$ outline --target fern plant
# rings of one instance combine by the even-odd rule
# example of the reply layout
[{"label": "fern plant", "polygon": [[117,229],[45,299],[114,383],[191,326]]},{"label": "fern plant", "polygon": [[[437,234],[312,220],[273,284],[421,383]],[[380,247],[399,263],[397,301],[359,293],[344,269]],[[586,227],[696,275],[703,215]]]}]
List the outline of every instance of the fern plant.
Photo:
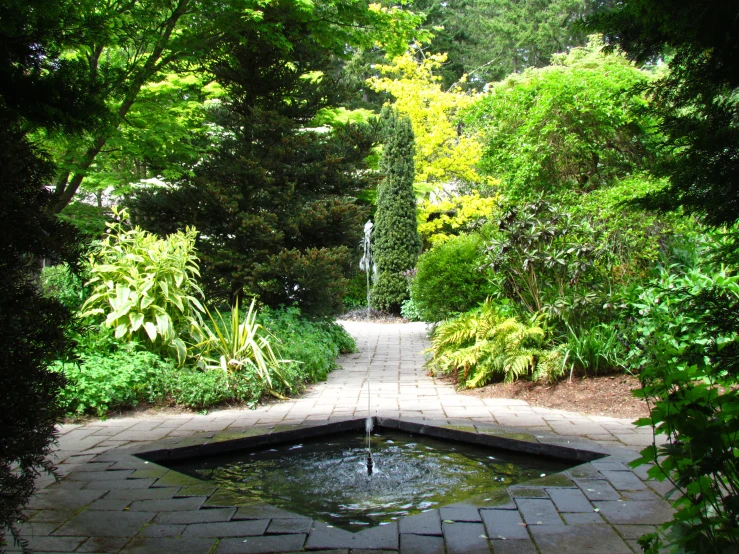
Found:
[{"label": "fern plant", "polygon": [[433,356],[426,366],[446,374],[456,373],[460,383],[467,388],[476,388],[497,379],[508,383],[537,370],[540,360],[548,360],[553,353],[542,348],[546,337],[545,331],[537,325],[528,326],[502,312],[498,307],[487,300],[482,306],[439,325],[433,335],[429,351]]}]

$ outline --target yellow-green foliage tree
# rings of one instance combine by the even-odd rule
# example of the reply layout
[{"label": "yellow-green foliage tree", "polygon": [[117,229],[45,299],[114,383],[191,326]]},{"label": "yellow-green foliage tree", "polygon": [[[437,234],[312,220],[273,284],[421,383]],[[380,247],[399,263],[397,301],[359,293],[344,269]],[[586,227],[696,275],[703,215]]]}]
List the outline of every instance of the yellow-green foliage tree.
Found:
[{"label": "yellow-green foliage tree", "polygon": [[478,187],[487,184],[490,178],[481,176],[476,170],[476,166],[481,157],[483,148],[480,142],[460,125],[459,112],[473,103],[476,96],[457,87],[444,91],[441,84],[440,69],[446,60],[446,54],[428,55],[419,61],[411,52],[395,58],[388,64],[378,67],[383,76],[369,79],[368,84],[376,91],[389,93],[396,99],[393,106],[398,112],[410,118],[415,138],[416,150],[415,160],[416,172],[414,187],[418,193],[427,193],[448,184],[466,184]]},{"label": "yellow-green foliage tree", "polygon": [[449,241],[452,237],[471,230],[484,220],[494,219],[500,212],[501,199],[499,195],[482,197],[478,191],[473,191],[469,194],[451,197],[439,200],[431,199],[426,199],[420,203],[418,210],[418,230],[425,247],[436,247]]}]

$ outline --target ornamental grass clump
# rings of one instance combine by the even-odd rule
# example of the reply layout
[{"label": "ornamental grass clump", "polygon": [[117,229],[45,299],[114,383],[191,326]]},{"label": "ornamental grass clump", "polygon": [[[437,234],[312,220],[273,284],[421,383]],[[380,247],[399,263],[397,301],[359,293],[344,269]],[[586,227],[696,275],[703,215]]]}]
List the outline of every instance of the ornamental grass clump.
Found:
[{"label": "ornamental grass clump", "polygon": [[220,370],[229,375],[240,374],[251,374],[262,384],[267,392],[279,398],[285,398],[275,390],[275,380],[286,388],[291,388],[282,371],[284,365],[292,363],[291,360],[278,359],[271,344],[278,340],[257,322],[258,313],[253,299],[244,320],[240,320],[239,304],[238,299],[232,308],[229,322],[215,309],[217,320],[207,308],[206,312],[210,320],[210,325],[201,325],[196,332],[201,339],[197,346],[201,351],[199,365],[207,370]]}]

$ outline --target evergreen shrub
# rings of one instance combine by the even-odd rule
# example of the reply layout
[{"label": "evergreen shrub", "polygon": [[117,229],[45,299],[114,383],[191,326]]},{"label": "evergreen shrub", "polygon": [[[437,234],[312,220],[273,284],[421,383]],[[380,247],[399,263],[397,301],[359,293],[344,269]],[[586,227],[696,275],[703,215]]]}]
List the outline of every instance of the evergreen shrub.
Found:
[{"label": "evergreen shrub", "polygon": [[411,284],[411,296],[422,319],[429,322],[441,321],[459,313],[471,310],[484,301],[493,291],[487,272],[481,269],[485,264],[482,238],[477,233],[450,238],[447,242],[421,255],[418,262],[417,273]]},{"label": "evergreen shrub", "polygon": [[413,185],[415,173],[414,166],[414,139],[410,119],[399,116],[392,110],[386,109],[383,113],[386,137],[381,163],[381,170],[385,177],[379,188],[374,233],[374,259],[377,266],[377,279],[373,288],[371,298],[375,307],[395,313],[399,313],[402,302],[409,298],[408,281],[403,272],[414,268],[421,248],[421,241],[417,228],[417,209]]}]

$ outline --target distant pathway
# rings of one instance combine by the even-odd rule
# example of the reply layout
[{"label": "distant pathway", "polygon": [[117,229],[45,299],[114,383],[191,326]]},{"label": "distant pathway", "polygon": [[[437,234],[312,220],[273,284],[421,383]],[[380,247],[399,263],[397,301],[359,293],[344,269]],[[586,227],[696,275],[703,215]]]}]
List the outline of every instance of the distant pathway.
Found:
[{"label": "distant pathway", "polygon": [[[150,412],[61,426],[55,461],[64,480],[58,483],[46,476],[38,479],[38,491],[29,506],[30,521],[21,527],[32,548],[41,552],[203,552],[263,552],[332,549],[336,554],[372,550],[411,552],[561,552],[565,544],[569,552],[629,552],[637,549],[635,539],[669,516],[669,510],[657,495],[667,492],[663,484],[647,480],[644,470],[632,471],[622,463],[636,457],[636,451],[651,442],[651,435],[625,420],[529,406],[526,401],[515,399],[483,399],[457,394],[450,384],[433,379],[425,372],[423,350],[429,346],[424,324],[343,323],[356,340],[359,352],[339,358],[340,368],[329,375],[327,382],[313,385],[298,398],[267,403],[254,409],[222,409],[205,415]],[[567,473],[568,482],[511,490],[512,503],[494,509],[479,507],[442,508],[389,525],[352,534],[337,530],[318,521],[289,519],[296,515],[225,507],[215,499],[214,488],[182,481],[175,473],[130,455],[136,450],[156,441],[194,445],[246,435],[262,434],[288,427],[366,417],[368,363],[371,389],[371,415],[427,422],[436,426],[470,429],[474,432],[516,436],[529,441],[600,449],[611,457],[577,467]],[[522,519],[529,523],[528,532],[522,529]]]}]

